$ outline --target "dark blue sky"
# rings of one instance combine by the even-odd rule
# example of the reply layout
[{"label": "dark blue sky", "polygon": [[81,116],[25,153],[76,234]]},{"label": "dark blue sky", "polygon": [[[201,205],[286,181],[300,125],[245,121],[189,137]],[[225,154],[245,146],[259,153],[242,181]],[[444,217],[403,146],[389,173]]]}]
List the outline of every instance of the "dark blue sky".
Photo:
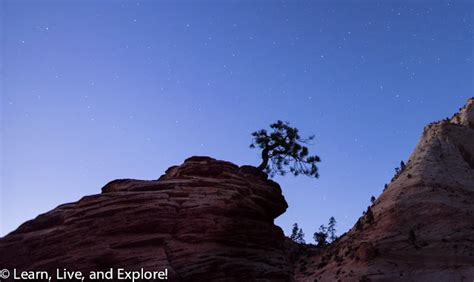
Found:
[{"label": "dark blue sky", "polygon": [[370,195],[379,195],[401,160],[407,159],[427,123],[450,116],[473,94],[473,2],[421,1],[340,1],[336,3],[311,1],[79,1],[1,1],[1,81],[2,155],[0,236],[10,232],[23,222],[62,203],[74,201],[85,195],[98,193],[103,185],[116,178],[156,179],[168,168],[193,155],[206,155],[240,164],[259,165],[259,152],[248,148],[251,141],[250,133],[280,119],[289,121],[305,135],[316,134],[316,140],[311,149],[322,158],[319,180],[302,177],[278,178],[290,207],[276,222],[288,233],[293,222],[299,222],[310,239],[312,233],[331,216],[336,216],[340,233],[351,227],[369,203]]}]

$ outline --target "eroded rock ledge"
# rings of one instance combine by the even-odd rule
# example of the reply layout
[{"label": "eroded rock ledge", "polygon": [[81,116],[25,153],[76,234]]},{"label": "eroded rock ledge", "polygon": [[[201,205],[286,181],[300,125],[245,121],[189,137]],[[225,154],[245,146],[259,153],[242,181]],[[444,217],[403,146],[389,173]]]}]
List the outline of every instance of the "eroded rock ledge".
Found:
[{"label": "eroded rock ledge", "polygon": [[200,281],[213,280],[240,281],[262,279],[277,281],[287,281],[293,279],[292,268],[284,253],[284,235],[281,229],[273,224],[274,219],[288,208],[279,185],[268,179],[266,175],[249,166],[239,167],[229,162],[219,161],[206,157],[193,157],[186,160],[182,165],[169,168],[159,180],[149,181],[126,179],[112,181],[102,188],[102,193],[85,197],[74,203],[62,205],[23,224],[15,231],[0,239],[0,266],[7,268],[15,268],[23,270],[53,270],[64,267],[74,270],[88,271],[115,268],[160,270],[167,267],[172,281]]}]

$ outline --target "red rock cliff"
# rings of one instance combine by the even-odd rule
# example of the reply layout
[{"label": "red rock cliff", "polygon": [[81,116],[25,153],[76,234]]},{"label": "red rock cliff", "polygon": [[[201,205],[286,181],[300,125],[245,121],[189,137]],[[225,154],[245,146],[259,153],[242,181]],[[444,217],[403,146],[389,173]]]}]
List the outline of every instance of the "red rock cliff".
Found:
[{"label": "red rock cliff", "polygon": [[470,99],[464,108],[450,120],[445,120],[427,126],[415,150],[410,157],[405,168],[393,181],[370,208],[372,216],[363,216],[353,228],[337,242],[308,258],[302,258],[297,268],[297,281],[474,281],[474,103],[474,99]]},{"label": "red rock cliff", "polygon": [[287,204],[278,185],[252,167],[244,166],[240,168],[234,164],[205,157],[192,157],[179,166],[172,167],[157,181],[129,180],[115,180],[103,187],[101,194],[84,197],[76,203],[62,205],[23,224],[15,231],[0,240],[0,267],[23,270],[53,270],[64,267],[69,269],[86,271],[122,267],[129,269],[161,270],[168,267],[170,281],[243,281],[263,279],[274,281],[287,281],[292,279],[292,270],[283,251],[284,236],[282,230],[273,224],[273,220],[287,209]]}]

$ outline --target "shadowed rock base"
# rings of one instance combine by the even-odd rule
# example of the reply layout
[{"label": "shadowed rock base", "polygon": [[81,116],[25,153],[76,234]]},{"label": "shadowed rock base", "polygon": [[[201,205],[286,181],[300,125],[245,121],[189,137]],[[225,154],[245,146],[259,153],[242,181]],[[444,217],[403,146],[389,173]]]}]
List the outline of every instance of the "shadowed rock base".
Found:
[{"label": "shadowed rock base", "polygon": [[21,225],[18,229],[0,240],[0,266],[11,269],[26,270],[45,270],[55,274],[56,268],[65,268],[87,272],[121,267],[130,270],[143,268],[152,271],[168,269],[169,281],[245,281],[254,280],[289,281],[293,278],[292,268],[283,251],[284,235],[281,229],[273,224],[274,219],[288,208],[277,183],[267,180],[267,176],[249,167],[239,167],[230,163],[216,160],[206,157],[191,157],[180,166],[172,167],[157,181],[146,181],[125,179],[112,181],[103,188],[101,194],[83,197],[79,202],[59,206],[55,209]]}]

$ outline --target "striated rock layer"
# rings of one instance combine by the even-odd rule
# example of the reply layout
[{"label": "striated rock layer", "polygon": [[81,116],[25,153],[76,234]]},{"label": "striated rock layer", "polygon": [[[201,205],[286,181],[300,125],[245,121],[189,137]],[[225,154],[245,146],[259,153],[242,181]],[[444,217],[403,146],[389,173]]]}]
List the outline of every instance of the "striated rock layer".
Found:
[{"label": "striated rock layer", "polygon": [[297,280],[304,281],[473,281],[474,277],[474,116],[474,99],[470,99],[465,107],[451,119],[432,124],[426,127],[418,145],[410,157],[405,169],[398,175],[352,229],[337,242],[324,250],[316,250],[307,258],[301,258],[297,267]]},{"label": "striated rock layer", "polygon": [[240,281],[266,279],[273,281],[287,281],[293,278],[292,268],[283,251],[284,235],[281,229],[273,224],[273,220],[287,209],[287,204],[278,185],[252,167],[244,166],[240,168],[233,164],[204,157],[191,157],[180,166],[172,167],[157,181],[126,180],[115,180],[103,187],[101,194],[84,197],[76,203],[66,204],[23,224],[15,231],[0,240],[0,266],[8,269],[29,270],[47,270],[51,272],[58,268],[86,271],[123,267],[130,270],[143,268],[152,271],[168,269],[169,273],[168,279],[172,281]]},{"label": "striated rock layer", "polygon": [[23,224],[15,231],[0,240],[0,267],[9,269],[53,271],[57,268],[87,271],[122,267],[130,270],[142,268],[153,271],[168,268],[170,281],[470,281],[474,280],[474,99],[470,99],[465,107],[450,119],[431,124],[425,128],[422,138],[406,164],[375,202],[348,233],[325,249],[298,245],[285,238],[281,229],[273,224],[274,219],[288,208],[279,186],[253,167],[235,165],[205,157],[192,157],[179,166],[172,167],[157,181],[115,180],[106,185],[100,194],[85,197],[75,203],[62,205],[51,211]]}]

